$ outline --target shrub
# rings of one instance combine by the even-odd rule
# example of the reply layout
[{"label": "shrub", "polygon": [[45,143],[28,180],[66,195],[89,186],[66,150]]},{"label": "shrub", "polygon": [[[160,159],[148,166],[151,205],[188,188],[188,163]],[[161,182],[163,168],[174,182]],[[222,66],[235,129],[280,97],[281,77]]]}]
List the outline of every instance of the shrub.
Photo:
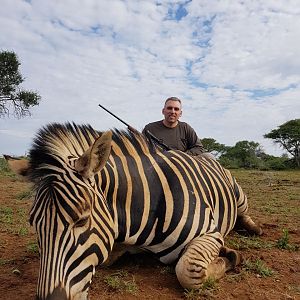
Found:
[{"label": "shrub", "polygon": [[265,163],[268,168],[268,169],[277,170],[284,170],[289,168],[287,161],[289,160],[284,157],[279,157],[269,156],[269,157],[265,159]]}]

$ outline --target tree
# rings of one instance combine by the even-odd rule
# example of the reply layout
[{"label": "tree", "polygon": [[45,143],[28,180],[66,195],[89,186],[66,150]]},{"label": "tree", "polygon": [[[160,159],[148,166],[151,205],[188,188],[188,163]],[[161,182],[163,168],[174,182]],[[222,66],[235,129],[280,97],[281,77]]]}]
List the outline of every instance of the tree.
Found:
[{"label": "tree", "polygon": [[41,98],[36,92],[23,90],[19,86],[24,80],[18,69],[19,69],[20,63],[17,56],[14,52],[4,51],[0,53],[0,116],[2,117],[9,116],[12,110],[14,116],[20,118],[30,114],[29,108],[33,106],[38,105]]},{"label": "tree", "polygon": [[291,167],[290,160],[287,155],[282,155],[281,157],[277,157],[272,155],[264,154],[265,155],[261,156],[262,160],[263,160],[265,165],[264,166],[262,169],[267,170],[271,169],[274,170],[281,170],[290,169]]},{"label": "tree", "polygon": [[281,125],[276,129],[274,129],[270,132],[264,135],[265,138],[273,139],[275,143],[279,144],[279,145],[292,155],[298,168],[299,166],[300,168],[300,119],[295,119],[287,122]]},{"label": "tree", "polygon": [[202,138],[201,141],[204,147],[208,152],[212,152],[214,156],[218,157],[219,156],[227,151],[228,147],[227,147],[223,144],[218,143],[215,139],[211,138]]},{"label": "tree", "polygon": [[241,168],[239,167],[246,168],[260,168],[263,163],[259,156],[261,156],[263,152],[261,146],[257,143],[253,141],[240,141],[236,143],[236,145],[227,149],[227,152],[220,157],[220,162],[225,166],[230,167]]}]

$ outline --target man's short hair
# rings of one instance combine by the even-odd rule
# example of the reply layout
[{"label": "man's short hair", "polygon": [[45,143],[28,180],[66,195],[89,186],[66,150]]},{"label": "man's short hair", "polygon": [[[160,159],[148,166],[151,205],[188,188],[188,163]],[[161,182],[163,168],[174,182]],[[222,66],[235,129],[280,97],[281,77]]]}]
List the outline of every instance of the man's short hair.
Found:
[{"label": "man's short hair", "polygon": [[179,98],[175,97],[170,97],[166,99],[165,104],[165,106],[167,102],[170,101],[176,101],[180,103],[181,105],[181,100]]}]

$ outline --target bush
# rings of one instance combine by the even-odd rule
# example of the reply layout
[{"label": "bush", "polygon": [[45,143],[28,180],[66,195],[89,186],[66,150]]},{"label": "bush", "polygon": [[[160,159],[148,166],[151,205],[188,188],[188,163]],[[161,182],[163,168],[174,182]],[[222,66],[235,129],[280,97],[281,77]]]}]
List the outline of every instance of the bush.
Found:
[{"label": "bush", "polygon": [[240,168],[240,163],[238,159],[230,159],[224,156],[221,156],[218,160],[219,163],[224,167],[230,169],[236,169]]},{"label": "bush", "polygon": [[243,162],[241,159],[228,157],[226,155],[222,155],[218,160],[221,165],[226,168],[231,169],[236,169],[243,168],[248,169],[271,170],[281,170],[294,169],[295,167],[294,161],[286,157],[277,157],[269,155],[265,155],[262,157],[247,157]]},{"label": "bush", "polygon": [[13,174],[10,169],[5,159],[4,158],[0,158],[0,175],[8,176],[12,176]]},{"label": "bush", "polygon": [[265,160],[265,164],[268,169],[277,170],[285,170],[291,168],[288,163],[289,160],[287,158],[283,157],[278,157],[270,156]]},{"label": "bush", "polygon": [[258,169],[262,170],[267,169],[265,163],[262,159],[256,157],[252,157],[246,158],[243,162],[241,159],[237,158],[230,158],[223,155],[218,160],[221,165],[226,168],[231,169],[245,168],[246,169]]}]

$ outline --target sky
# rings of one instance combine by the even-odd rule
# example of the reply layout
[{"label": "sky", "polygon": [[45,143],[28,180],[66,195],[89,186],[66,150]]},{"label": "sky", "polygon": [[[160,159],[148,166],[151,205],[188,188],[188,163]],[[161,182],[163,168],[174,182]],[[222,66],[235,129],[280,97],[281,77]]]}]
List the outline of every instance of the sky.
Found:
[{"label": "sky", "polygon": [[51,122],[89,124],[100,131],[115,128],[125,129],[124,125],[100,108],[98,104],[103,105],[138,130],[142,130],[146,123],[163,119],[162,110],[165,99],[171,96],[179,97],[183,103],[183,114],[181,120],[190,124],[201,138],[214,138],[217,142],[233,147],[236,142],[244,140],[259,142],[267,154],[279,156],[283,153],[279,146],[262,136],[287,121],[300,118],[300,6],[298,0],[277,1],[273,0],[194,0],[190,1],[146,0],[26,0],[0,0],[0,51],[15,51],[21,63],[20,71],[25,79],[22,88],[39,92],[42,98],[39,105],[31,109],[31,116],[20,119],[11,117],[0,118],[0,154],[19,155],[27,154],[34,136],[41,127]]}]

